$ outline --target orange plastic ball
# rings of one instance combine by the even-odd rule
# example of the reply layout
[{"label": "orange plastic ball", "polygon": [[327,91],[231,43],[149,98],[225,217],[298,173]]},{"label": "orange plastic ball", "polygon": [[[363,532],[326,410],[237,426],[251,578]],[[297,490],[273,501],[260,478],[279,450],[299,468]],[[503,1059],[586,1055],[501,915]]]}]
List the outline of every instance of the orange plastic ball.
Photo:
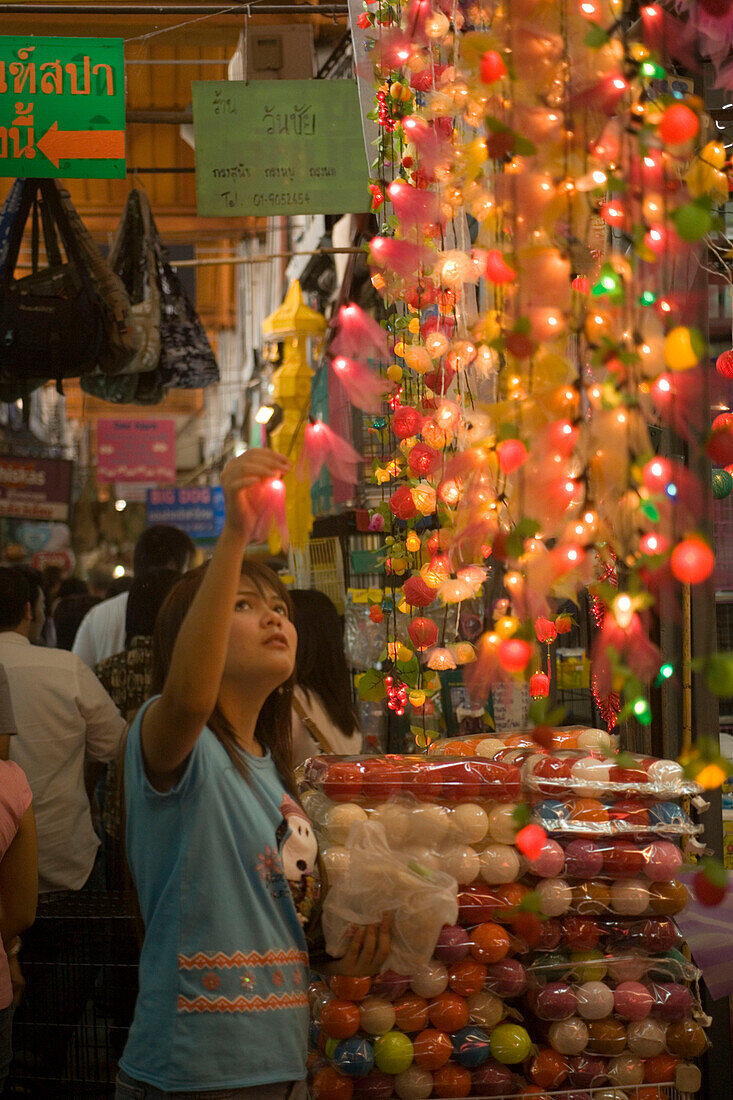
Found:
[{"label": "orange plastic ball", "polygon": [[359,1028],[360,1020],[359,1009],[352,1002],[340,999],[334,999],[323,1007],[320,1018],[320,1022],[323,1032],[327,1037],[337,1039],[345,1039],[354,1035]]},{"label": "orange plastic ball", "polygon": [[406,994],[394,1002],[395,1020],[395,1028],[408,1034],[420,1031],[427,1027],[429,1018],[429,1008],[427,1000],[414,994]]},{"label": "orange plastic ball", "polygon": [[363,1000],[369,993],[371,986],[371,977],[355,977],[344,975],[334,975],[330,980],[330,988],[336,998],[357,1002]]},{"label": "orange plastic ball", "polygon": [[486,966],[475,959],[466,958],[453,965],[449,971],[449,985],[451,989],[462,997],[469,997],[482,990],[486,981],[487,973]]},{"label": "orange plastic ball", "polygon": [[453,1032],[467,1025],[469,1018],[469,1011],[466,1001],[463,996],[446,991],[430,1001],[428,1005],[428,1015],[431,1025],[440,1031]]},{"label": "orange plastic ball", "polygon": [[609,912],[611,907],[611,894],[609,886],[605,882],[588,881],[573,885],[573,909],[581,915],[600,915]]},{"label": "orange plastic ball", "polygon": [[689,898],[687,890],[684,884],[675,880],[664,882],[653,883],[650,888],[650,904],[653,911],[659,915],[672,916],[682,911],[687,905]]},{"label": "orange plastic ball", "polygon": [[445,1098],[461,1098],[470,1096],[472,1080],[469,1070],[455,1065],[445,1065],[435,1072],[433,1080],[434,1096]]},{"label": "orange plastic ball", "polygon": [[432,1071],[439,1069],[447,1063],[453,1052],[452,1044],[448,1035],[443,1031],[435,1029],[426,1029],[419,1033],[414,1040],[414,1061],[419,1067]]},{"label": "orange plastic ball", "polygon": [[575,798],[570,805],[570,820],[590,822],[604,822],[608,820],[608,812],[603,803],[596,799],[588,798]]},{"label": "orange plastic ball", "polygon": [[674,1080],[675,1070],[679,1062],[679,1058],[667,1053],[663,1053],[644,1060],[644,1074],[646,1082],[650,1083],[667,1082]]},{"label": "orange plastic ball", "polygon": [[482,963],[493,963],[499,961],[507,955],[510,944],[509,937],[504,928],[494,922],[486,922],[476,926],[471,935],[470,952],[474,959]]},{"label": "orange plastic ball", "polygon": [[495,888],[495,895],[499,903],[496,913],[498,919],[506,921],[511,921],[517,914],[517,910],[528,890],[528,888],[518,883],[511,883]]},{"label": "orange plastic ball", "polygon": [[707,1040],[703,1028],[697,1023],[689,1018],[669,1025],[666,1034],[666,1040],[669,1051],[673,1054],[685,1059],[689,1059],[699,1057],[707,1047]]},{"label": "orange plastic ball", "polygon": [[541,1050],[529,1061],[529,1075],[534,1083],[543,1088],[558,1088],[563,1082],[567,1076],[569,1067],[565,1057],[552,1049],[547,1048]]},{"label": "orange plastic ball", "polygon": [[605,1057],[612,1057],[622,1053],[626,1046],[626,1029],[622,1023],[612,1017],[608,1017],[598,1020],[591,1020],[587,1022],[589,1037],[587,1047],[590,1052],[599,1054]]},{"label": "orange plastic ball", "polygon": [[315,1074],[311,1083],[311,1094],[315,1100],[352,1100],[354,1086],[352,1080],[339,1074],[336,1070],[329,1066],[319,1069]]}]

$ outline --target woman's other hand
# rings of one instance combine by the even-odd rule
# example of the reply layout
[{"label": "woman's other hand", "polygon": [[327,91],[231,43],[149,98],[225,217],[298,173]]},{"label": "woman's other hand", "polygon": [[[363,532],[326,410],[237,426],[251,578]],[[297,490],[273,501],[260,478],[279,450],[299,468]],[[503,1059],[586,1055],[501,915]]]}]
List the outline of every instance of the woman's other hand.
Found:
[{"label": "woman's other hand", "polygon": [[344,956],[330,965],[329,970],[331,975],[340,974],[357,977],[370,976],[379,973],[387,958],[391,949],[391,914],[385,914],[379,924],[355,927]]},{"label": "woman's other hand", "polygon": [[251,448],[240,455],[228,461],[222,472],[220,482],[224,493],[225,505],[225,526],[230,530],[248,539],[252,536],[257,520],[256,512],[248,496],[247,490],[267,479],[279,477],[290,469],[291,464],[285,456],[263,448]]}]

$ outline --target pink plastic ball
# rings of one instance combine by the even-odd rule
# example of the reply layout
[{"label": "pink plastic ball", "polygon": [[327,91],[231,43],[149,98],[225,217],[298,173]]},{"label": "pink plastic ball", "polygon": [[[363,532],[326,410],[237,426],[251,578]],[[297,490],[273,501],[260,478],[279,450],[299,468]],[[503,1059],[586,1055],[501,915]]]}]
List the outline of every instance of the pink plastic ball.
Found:
[{"label": "pink plastic ball", "polygon": [[577,1012],[584,1019],[596,1020],[606,1018],[614,1009],[614,995],[610,987],[599,981],[588,981],[580,985],[577,990]]},{"label": "pink plastic ball", "polygon": [[653,1000],[652,1010],[658,1018],[667,1022],[675,1022],[683,1019],[690,1013],[693,1003],[693,998],[689,989],[685,986],[678,983],[656,983],[651,988],[651,996]]},{"label": "pink plastic ball", "polygon": [[588,1040],[588,1030],[583,1020],[576,1016],[552,1023],[548,1030],[548,1040],[553,1049],[564,1055],[573,1055],[581,1053],[586,1048]]},{"label": "pink plastic ball", "polygon": [[444,925],[440,932],[435,950],[435,957],[444,963],[449,965],[464,959],[469,953],[470,936],[461,927],[454,925]]},{"label": "pink plastic ball", "polygon": [[647,858],[643,870],[646,877],[652,881],[667,881],[675,877],[683,861],[682,853],[678,847],[669,841],[660,840],[650,843],[645,850]]},{"label": "pink plastic ball", "polygon": [[555,840],[547,839],[538,857],[528,861],[528,870],[541,878],[552,878],[561,874],[565,864],[565,854],[561,846]]},{"label": "pink plastic ball", "polygon": [[557,1021],[567,1019],[575,1013],[577,1006],[576,994],[570,986],[563,982],[552,982],[541,988],[537,992],[534,999],[534,1011],[540,1019]]},{"label": "pink plastic ball", "polygon": [[568,877],[592,878],[601,873],[603,863],[603,856],[602,851],[593,841],[579,838],[571,841],[567,846],[565,852],[565,870]]},{"label": "pink plastic ball", "polygon": [[392,1001],[401,996],[407,989],[410,981],[407,977],[398,974],[391,970],[387,970],[372,980],[371,993],[376,996]]},{"label": "pink plastic ball", "polygon": [[629,1020],[641,1020],[646,1018],[652,1009],[653,1001],[652,995],[647,988],[639,982],[627,981],[617,986],[614,992],[614,1007],[616,1012],[621,1018]]},{"label": "pink plastic ball", "polygon": [[485,984],[486,989],[502,998],[513,997],[520,995],[526,986],[526,972],[524,966],[517,959],[505,958],[487,967],[487,976]]}]

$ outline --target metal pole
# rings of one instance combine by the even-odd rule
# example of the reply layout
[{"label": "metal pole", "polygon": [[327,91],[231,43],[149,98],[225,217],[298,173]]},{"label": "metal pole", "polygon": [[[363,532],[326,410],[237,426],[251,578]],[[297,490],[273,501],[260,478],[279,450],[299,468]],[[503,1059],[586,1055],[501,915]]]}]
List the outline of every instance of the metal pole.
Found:
[{"label": "metal pole", "polygon": [[92,15],[96,16],[117,15],[170,16],[187,15],[235,15],[239,14],[258,15],[303,15],[346,16],[348,12],[347,4],[257,4],[256,0],[250,4],[237,2],[230,4],[219,3],[155,5],[129,4],[91,4],[7,3],[0,3],[0,14],[16,14],[21,15],[42,14],[48,17],[58,15]]}]

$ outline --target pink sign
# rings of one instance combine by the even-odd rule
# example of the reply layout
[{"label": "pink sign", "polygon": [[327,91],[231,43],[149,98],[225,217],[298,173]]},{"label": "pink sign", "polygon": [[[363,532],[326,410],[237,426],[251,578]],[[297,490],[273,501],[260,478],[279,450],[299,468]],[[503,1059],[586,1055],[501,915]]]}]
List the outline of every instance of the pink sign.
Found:
[{"label": "pink sign", "polygon": [[176,474],[175,421],[171,419],[118,419],[111,418],[97,420],[97,477],[100,482],[114,482],[119,481],[152,483],[157,485],[174,483]]}]

